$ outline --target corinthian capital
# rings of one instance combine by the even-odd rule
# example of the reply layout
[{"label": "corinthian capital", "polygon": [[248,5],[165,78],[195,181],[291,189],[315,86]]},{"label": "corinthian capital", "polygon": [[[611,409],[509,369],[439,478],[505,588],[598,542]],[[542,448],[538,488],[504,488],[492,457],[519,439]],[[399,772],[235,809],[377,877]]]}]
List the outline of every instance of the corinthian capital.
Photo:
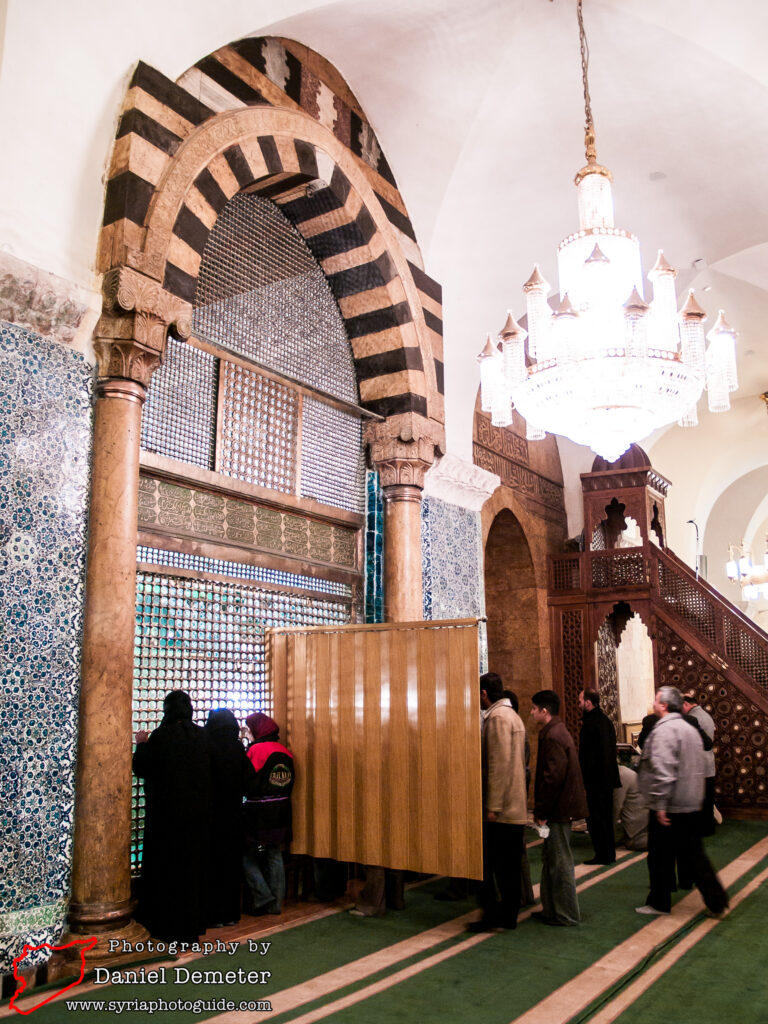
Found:
[{"label": "corinthian capital", "polygon": [[191,305],[167,292],[158,282],[128,267],[115,268],[104,275],[103,283],[103,311],[95,331],[94,346],[99,362],[99,375],[104,378],[113,377],[134,380],[147,386],[153,372],[162,361],[169,329],[181,337],[188,337],[191,329]]},{"label": "corinthian capital", "polygon": [[443,436],[442,426],[421,416],[408,415],[399,417],[391,417],[383,422],[375,422],[366,424],[365,439],[369,447],[372,461],[380,474],[382,487],[407,486],[423,488],[425,474],[441,451]]},{"label": "corinthian capital", "polygon": [[159,282],[129,267],[121,266],[111,270],[104,275],[103,288],[105,313],[112,312],[119,314],[134,312],[138,314],[143,314],[161,321],[178,336],[185,338],[189,336],[191,329],[192,308],[191,304],[173,295],[162,287]]}]

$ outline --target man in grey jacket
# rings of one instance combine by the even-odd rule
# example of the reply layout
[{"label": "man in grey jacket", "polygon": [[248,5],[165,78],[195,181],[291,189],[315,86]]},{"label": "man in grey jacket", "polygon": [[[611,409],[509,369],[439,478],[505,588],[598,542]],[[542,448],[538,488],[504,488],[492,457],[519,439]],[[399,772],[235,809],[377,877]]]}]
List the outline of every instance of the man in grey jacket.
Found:
[{"label": "man in grey jacket", "polygon": [[[701,814],[701,833],[704,837],[714,834],[715,822],[714,818],[715,762],[715,755],[713,749],[705,750],[705,794]],[[715,723],[712,717],[698,702],[698,698],[695,689],[687,689],[683,695],[683,713],[697,721],[701,730],[706,734],[710,741],[714,741],[715,729]]]},{"label": "man in grey jacket", "polygon": [[704,796],[704,751],[701,737],[682,717],[683,697],[676,687],[664,686],[656,693],[654,709],[659,719],[644,746],[639,768],[639,785],[649,807],[648,865],[650,889],[646,904],[636,910],[642,914],[669,914],[671,909],[671,894],[675,889],[675,858],[699,889],[708,909],[714,914],[721,914],[728,907],[728,897],[703,850],[700,833],[700,811]]}]

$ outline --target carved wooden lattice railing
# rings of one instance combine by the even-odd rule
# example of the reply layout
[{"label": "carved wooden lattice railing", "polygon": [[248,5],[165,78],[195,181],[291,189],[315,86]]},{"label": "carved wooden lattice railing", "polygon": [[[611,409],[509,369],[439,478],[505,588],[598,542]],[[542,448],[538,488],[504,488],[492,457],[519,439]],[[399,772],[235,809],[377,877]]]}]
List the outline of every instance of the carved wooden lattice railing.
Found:
[{"label": "carved wooden lattice railing", "polygon": [[768,636],[672,553],[650,544],[643,547],[569,554],[549,559],[549,587],[551,595],[564,596],[569,593],[648,588],[651,603],[684,625],[704,643],[716,662],[724,663],[768,697]]},{"label": "carved wooden lattice railing", "polygon": [[626,601],[635,610],[642,609],[655,641],[656,684],[695,688],[702,705],[716,721],[716,796],[719,807],[768,814],[768,636],[672,553],[650,544],[638,548],[590,551],[549,558],[549,594],[553,626],[553,667],[563,681],[566,720],[570,728],[578,728],[577,695],[589,673],[594,656],[589,649],[607,609],[616,601]]},{"label": "carved wooden lattice railing", "polygon": [[768,636],[736,608],[722,598],[716,590],[695,575],[689,567],[670,552],[650,548],[652,591],[664,608],[710,645],[713,652],[761,692],[768,695]]}]

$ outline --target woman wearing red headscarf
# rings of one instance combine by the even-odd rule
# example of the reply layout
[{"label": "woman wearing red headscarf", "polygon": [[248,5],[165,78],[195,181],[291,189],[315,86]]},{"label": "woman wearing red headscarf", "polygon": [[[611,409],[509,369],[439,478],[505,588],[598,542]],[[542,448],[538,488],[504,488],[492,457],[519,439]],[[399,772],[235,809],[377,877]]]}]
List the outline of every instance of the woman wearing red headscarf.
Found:
[{"label": "woman wearing red headscarf", "polygon": [[279,726],[270,716],[257,711],[247,717],[246,723],[254,741],[247,747],[247,755],[257,774],[256,790],[258,797],[245,802],[245,822],[246,842],[243,864],[251,899],[251,909],[257,913],[280,914],[285,891],[285,876],[281,847],[291,840],[291,792],[294,781],[293,756],[287,748],[279,742]]}]

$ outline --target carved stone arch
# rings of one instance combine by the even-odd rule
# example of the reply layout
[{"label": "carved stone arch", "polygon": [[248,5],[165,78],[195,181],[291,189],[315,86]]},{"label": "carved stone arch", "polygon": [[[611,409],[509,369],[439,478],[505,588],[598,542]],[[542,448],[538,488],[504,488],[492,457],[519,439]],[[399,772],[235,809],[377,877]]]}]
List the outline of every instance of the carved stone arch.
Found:
[{"label": "carved stone arch", "polygon": [[496,489],[483,506],[481,519],[483,548],[487,545],[490,531],[499,514],[505,510],[511,513],[517,522],[531,555],[536,588],[547,588],[547,554],[550,553],[546,534],[540,528],[540,524],[527,508],[521,498],[512,488],[502,485]]},{"label": "carved stone arch", "polygon": [[[389,420],[388,435],[404,441],[427,436],[441,450],[444,430],[440,288],[420,268],[414,233],[389,169],[370,128],[337,73],[317,55],[305,50],[290,53],[286,41],[241,40],[204,59],[174,84],[143,63],[137,68],[125,103],[109,177],[98,269],[131,269],[158,283],[174,300],[191,308],[204,243],[225,203],[239,192],[252,191],[275,201],[304,238],[324,272],[338,304],[351,342],[362,405]],[[192,85],[191,74],[226,84],[233,109],[211,109],[184,87]],[[350,110],[328,127],[306,88],[312,80],[316,90],[332,88],[337,111]],[[286,55],[287,77],[262,55],[271,47]]]}]

